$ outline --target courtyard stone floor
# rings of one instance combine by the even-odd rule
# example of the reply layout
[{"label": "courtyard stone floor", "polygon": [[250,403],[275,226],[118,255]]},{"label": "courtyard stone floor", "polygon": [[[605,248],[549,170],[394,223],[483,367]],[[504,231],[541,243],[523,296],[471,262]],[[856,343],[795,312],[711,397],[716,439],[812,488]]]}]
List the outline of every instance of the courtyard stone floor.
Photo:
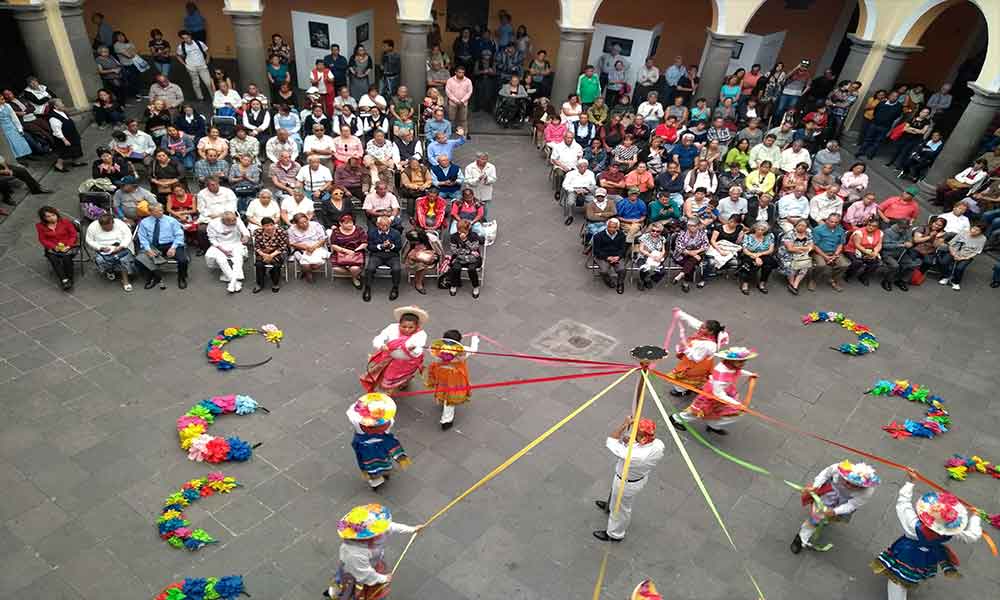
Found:
[{"label": "courtyard stone floor", "polygon": [[[289,283],[280,293],[230,295],[196,257],[188,290],[142,290],[126,294],[90,269],[70,295],[57,290],[34,238],[35,209],[43,199],[76,213],[76,188],[85,169],[69,174],[47,173],[43,182],[59,191],[52,197],[30,197],[0,228],[0,394],[5,414],[0,426],[0,598],[139,600],[186,576],[243,575],[255,600],[318,599],[337,565],[337,519],[358,502],[384,501],[401,522],[418,524],[612,380],[601,378],[475,391],[450,432],[438,429],[438,409],[426,395],[401,399],[396,432],[415,463],[374,494],[357,474],[344,411],[360,392],[357,380],[373,335],[392,319],[384,280],[367,305],[345,280]],[[987,287],[991,257],[978,258],[959,294],[934,283],[892,294],[851,283],[841,295],[827,287],[792,298],[775,276],[770,295],[741,296],[734,281],[717,280],[687,295],[670,286],[618,296],[585,270],[575,225],[566,228],[551,198],[542,161],[524,137],[480,134],[458,152],[463,165],[485,147],[501,174],[493,210],[500,223],[499,240],[490,249],[482,298],[433,290],[423,298],[406,286],[396,305],[417,303],[429,310],[431,338],[450,328],[481,332],[502,343],[483,350],[532,352],[588,345],[579,355],[626,362],[629,347],[661,342],[674,306],[726,324],[736,344],[755,346],[762,354],[749,367],[761,375],[753,406],[768,415],[912,466],[991,512],[1000,512],[1000,482],[978,474],[961,483],[948,481],[942,464],[954,452],[1000,461],[1000,400],[996,399],[998,295]],[[893,508],[902,473],[880,468],[884,483],[851,523],[827,529],[832,552],[791,555],[787,548],[803,517],[798,497],[780,482],[742,470],[682,436],[741,552],[731,552],[669,438],[667,454],[636,502],[630,536],[610,549],[602,598],[623,600],[640,579],[652,576],[669,600],[755,598],[740,561],[754,574],[769,600],[884,598],[885,581],[871,574],[867,563],[901,533]],[[393,580],[393,598],[562,600],[590,598],[605,547],[590,535],[604,523],[592,500],[606,497],[612,465],[603,440],[629,409],[633,383],[626,382],[421,533]],[[219,419],[212,430],[262,443],[250,462],[219,467],[244,485],[227,496],[204,499],[185,513],[220,541],[196,553],[172,549],[157,537],[154,525],[163,498],[185,481],[217,468],[189,461],[177,443],[174,420],[203,397],[249,393],[272,413]],[[819,469],[848,457],[842,451],[744,417],[718,446],[792,481],[808,482]],[[898,398],[873,398],[862,393],[880,378],[908,378],[944,397],[956,426],[935,440],[893,440],[879,428],[893,419],[920,418],[921,408]],[[1000,562],[981,544],[957,547],[965,578],[932,580],[912,597],[994,598],[1000,582]],[[287,335],[279,350],[256,338],[234,343],[233,352],[245,362],[272,355],[269,365],[221,373],[204,360],[203,345],[220,328],[276,323]],[[852,359],[828,349],[852,336],[834,325],[801,326],[800,315],[813,310],[838,310],[873,327],[883,345],[876,354]],[[578,369],[483,355],[470,361],[474,383],[561,374]],[[393,562],[407,539],[393,538],[386,554]],[[84,137],[92,148],[108,133],[91,128]],[[874,186],[883,197],[893,182],[876,177]],[[650,405],[645,413],[666,429]]]}]

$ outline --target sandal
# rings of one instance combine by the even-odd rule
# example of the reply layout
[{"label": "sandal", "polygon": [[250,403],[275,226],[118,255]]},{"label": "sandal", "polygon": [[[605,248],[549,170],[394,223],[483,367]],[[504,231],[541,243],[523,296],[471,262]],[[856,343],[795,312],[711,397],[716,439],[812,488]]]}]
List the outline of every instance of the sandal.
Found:
[{"label": "sandal", "polygon": [[786,284],[786,289],[788,289],[788,291],[794,295],[799,295],[799,291],[798,288],[794,287],[790,284]]},{"label": "sandal", "polygon": [[743,295],[749,295],[749,290],[747,285],[743,284],[742,286],[741,284],[740,290]]},{"label": "sandal", "polygon": [[133,287],[131,283],[127,283],[123,285],[123,289],[125,292],[129,292],[133,291]]},{"label": "sandal", "polygon": [[763,294],[768,294],[768,289],[766,285],[764,284],[758,284],[757,289]]}]

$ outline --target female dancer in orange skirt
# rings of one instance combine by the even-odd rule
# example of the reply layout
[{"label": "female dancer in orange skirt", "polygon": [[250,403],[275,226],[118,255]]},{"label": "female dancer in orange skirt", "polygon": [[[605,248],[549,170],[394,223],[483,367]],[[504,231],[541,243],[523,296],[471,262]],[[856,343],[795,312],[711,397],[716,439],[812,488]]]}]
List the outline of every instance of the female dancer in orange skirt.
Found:
[{"label": "female dancer in orange skirt", "polygon": [[[681,341],[676,350],[679,361],[669,376],[695,388],[703,388],[714,366],[713,356],[729,339],[724,327],[716,320],[701,321],[678,308],[674,308],[674,314],[680,328]],[[688,393],[686,389],[674,386],[670,394],[680,397]],[[697,331],[687,339],[683,333],[685,324]]]},{"label": "female dancer in orange skirt", "polygon": [[445,332],[442,339],[431,342],[430,353],[438,360],[429,365],[425,379],[425,386],[435,389],[434,398],[443,407],[440,422],[442,430],[451,429],[455,414],[455,406],[468,402],[471,392],[467,388],[470,384],[467,362],[469,352],[475,353],[478,349],[479,337],[474,335],[468,348],[461,343],[462,335],[460,331],[452,329]]}]

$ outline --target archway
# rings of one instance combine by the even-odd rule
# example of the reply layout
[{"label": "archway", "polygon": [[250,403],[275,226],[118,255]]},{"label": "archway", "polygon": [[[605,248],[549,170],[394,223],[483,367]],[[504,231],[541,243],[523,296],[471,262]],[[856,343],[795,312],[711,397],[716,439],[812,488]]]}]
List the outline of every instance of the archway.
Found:
[{"label": "archway", "polygon": [[[864,32],[874,27],[874,10],[863,1],[853,0],[816,0],[800,3],[801,7],[783,0],[763,0],[745,25],[745,33],[773,38],[772,43],[776,43],[783,32],[779,50],[772,60],[772,53],[762,53],[762,65],[765,70],[773,65],[763,63],[775,60],[788,65],[798,64],[801,60],[809,60],[814,76],[834,66],[846,33],[850,31]],[[846,58],[846,51],[839,60],[841,66]],[[816,19],[817,15],[823,15],[828,18]]]}]

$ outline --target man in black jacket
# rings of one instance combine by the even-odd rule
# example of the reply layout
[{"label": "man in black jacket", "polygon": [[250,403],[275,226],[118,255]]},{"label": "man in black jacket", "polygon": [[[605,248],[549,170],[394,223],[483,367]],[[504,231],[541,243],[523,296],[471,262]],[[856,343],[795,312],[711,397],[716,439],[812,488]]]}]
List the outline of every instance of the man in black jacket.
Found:
[{"label": "man in black jacket", "polygon": [[771,195],[765,193],[758,196],[752,196],[748,201],[747,213],[744,218],[744,225],[750,227],[757,222],[766,222],[772,232],[780,232],[777,225],[777,219],[778,213],[776,204],[773,200]]},{"label": "man in black jacket", "polygon": [[877,105],[873,112],[873,118],[865,132],[864,140],[857,152],[858,158],[866,154],[869,160],[873,160],[882,143],[891,129],[902,114],[903,103],[899,98],[899,94],[895,91],[891,91],[886,99]]},{"label": "man in black jacket", "polygon": [[[615,288],[618,294],[624,294],[626,235],[620,231],[620,222],[616,217],[608,220],[606,229],[595,234],[592,241],[593,256],[597,262],[600,274],[602,279],[608,287]],[[615,280],[611,279],[610,272],[613,268],[615,272]]]}]

